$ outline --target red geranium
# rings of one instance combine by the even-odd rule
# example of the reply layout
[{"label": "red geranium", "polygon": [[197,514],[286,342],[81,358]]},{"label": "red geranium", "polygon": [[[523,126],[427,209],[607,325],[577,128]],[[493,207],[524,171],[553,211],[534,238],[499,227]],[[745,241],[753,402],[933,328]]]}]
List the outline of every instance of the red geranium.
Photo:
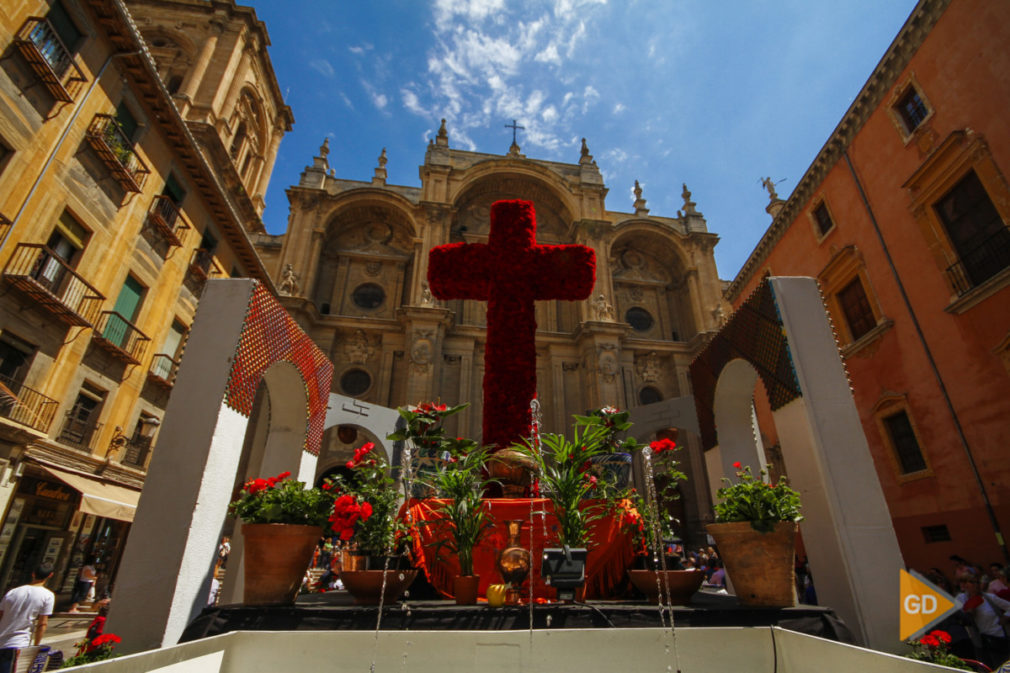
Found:
[{"label": "red geranium", "polygon": [[649,446],[653,453],[661,453],[665,451],[671,451],[676,448],[676,444],[674,441],[667,438],[662,439],[651,442]]},{"label": "red geranium", "polygon": [[949,644],[952,640],[950,635],[946,632],[941,630],[934,630],[927,635],[934,637],[939,641],[945,644]]},{"label": "red geranium", "polygon": [[341,540],[346,541],[353,537],[355,530],[355,524],[360,520],[367,520],[372,514],[372,507],[368,502],[360,503],[353,495],[343,494],[334,501],[333,513],[329,518],[333,531],[337,533]]},{"label": "red geranium", "polygon": [[732,464],[732,466],[736,469],[742,469],[742,465],[740,461],[737,461]]}]

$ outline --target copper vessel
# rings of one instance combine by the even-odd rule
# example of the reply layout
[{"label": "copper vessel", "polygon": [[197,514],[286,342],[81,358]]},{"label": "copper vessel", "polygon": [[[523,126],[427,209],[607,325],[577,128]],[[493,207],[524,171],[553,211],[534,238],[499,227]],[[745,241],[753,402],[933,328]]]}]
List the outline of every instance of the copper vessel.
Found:
[{"label": "copper vessel", "polygon": [[501,484],[504,497],[513,498],[526,497],[536,469],[536,461],[530,456],[520,451],[512,449],[503,449],[492,454],[487,460],[486,464],[490,478]]},{"label": "copper vessel", "polygon": [[508,532],[508,541],[505,548],[500,552],[497,564],[503,580],[514,589],[520,586],[529,574],[531,566],[531,555],[529,550],[522,547],[520,541],[520,535],[522,520],[508,520],[507,524]]}]

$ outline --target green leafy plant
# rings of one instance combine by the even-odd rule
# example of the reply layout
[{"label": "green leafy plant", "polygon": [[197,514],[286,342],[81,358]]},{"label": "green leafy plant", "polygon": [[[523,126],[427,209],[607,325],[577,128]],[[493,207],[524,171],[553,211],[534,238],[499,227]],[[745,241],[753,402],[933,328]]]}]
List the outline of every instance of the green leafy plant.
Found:
[{"label": "green leafy plant", "polygon": [[722,479],[727,485],[717,491],[717,495],[721,500],[715,507],[716,522],[735,522],[748,521],[754,529],[760,532],[770,532],[778,522],[798,522],[802,520],[800,498],[799,493],[788,486],[787,477],[781,477],[777,484],[766,483],[763,479],[766,473],[762,470],[760,479],[753,476],[750,467],[742,468],[740,463],[736,462],[732,466],[737,469],[736,475],[739,480],[736,484],[726,478]]},{"label": "green leafy plant", "polygon": [[620,438],[621,433],[625,432],[633,425],[629,420],[630,411],[623,411],[611,406],[607,406],[591,411],[588,416],[574,415],[576,425],[586,427],[602,427],[606,432],[602,440],[605,450],[611,453],[624,452],[629,452],[637,448],[638,444],[634,437]]},{"label": "green leafy plant", "polygon": [[540,452],[536,451],[527,441],[512,448],[531,456],[536,463],[539,476],[538,490],[542,496],[551,500],[559,526],[559,543],[570,548],[583,547],[589,543],[589,523],[605,515],[605,504],[589,505],[582,503],[602,481],[593,471],[592,461],[594,457],[610,452],[607,442],[609,430],[602,425],[575,423],[572,441],[560,434],[548,433],[541,436]]},{"label": "green leafy plant", "polygon": [[951,637],[947,632],[940,630],[934,630],[918,639],[906,641],[914,650],[905,657],[933,663],[956,669],[967,670],[974,670],[971,666],[948,650],[948,646],[951,641]]},{"label": "green leafy plant", "polygon": [[400,497],[397,480],[392,477],[386,460],[380,452],[375,451],[375,443],[369,442],[355,450],[353,459],[345,465],[352,471],[350,477],[338,474],[322,487],[336,496],[330,520],[334,530],[345,540],[352,540],[359,551],[374,556],[394,555],[400,553],[408,540],[407,527],[398,517]]},{"label": "green leafy plant", "polygon": [[476,443],[469,440],[447,438],[443,420],[465,409],[469,405],[466,403],[452,407],[442,404],[424,402],[417,405],[399,408],[398,412],[407,425],[402,429],[387,435],[387,439],[398,441],[409,441],[417,451],[417,455],[425,457],[437,457],[443,450],[450,450],[458,444],[464,444],[456,449],[476,448]]},{"label": "green leafy plant", "polygon": [[450,535],[441,544],[457,556],[462,576],[473,575],[473,549],[482,539],[492,524],[488,507],[482,495],[489,482],[480,475],[486,453],[482,448],[468,453],[453,456],[435,472],[427,476],[426,480],[440,499],[435,501],[433,507],[438,517],[427,524],[447,529]]},{"label": "green leafy plant", "polygon": [[333,495],[319,488],[306,488],[305,484],[290,478],[290,472],[284,472],[274,477],[266,479],[258,478],[244,484],[237,499],[229,505],[230,512],[247,523],[253,524],[266,523],[276,523],[321,526],[326,523],[332,509]]}]

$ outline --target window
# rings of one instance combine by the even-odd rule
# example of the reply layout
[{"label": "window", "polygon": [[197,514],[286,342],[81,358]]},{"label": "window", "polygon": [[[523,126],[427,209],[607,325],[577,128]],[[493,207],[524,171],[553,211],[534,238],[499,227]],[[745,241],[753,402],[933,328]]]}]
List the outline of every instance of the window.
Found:
[{"label": "window", "polygon": [[138,467],[143,467],[147,457],[150,452],[154,437],[160,424],[160,419],[153,415],[142,411],[140,414],[132,436],[127,442],[125,453],[122,458],[122,463]]},{"label": "window", "polygon": [[118,296],[112,312],[109,316],[102,334],[102,337],[120,347],[125,348],[129,339],[135,332],[132,323],[136,320],[146,289],[141,283],[132,276],[127,276]]},{"label": "window", "polygon": [[654,324],[654,320],[651,314],[646,310],[640,307],[632,307],[625,313],[625,321],[630,324],[633,329],[640,332],[644,332],[650,330]]},{"label": "window", "polygon": [[834,223],[828,210],[826,203],[822,201],[813,211],[813,216],[817,233],[819,238],[823,237],[834,227]]},{"label": "window", "polygon": [[906,134],[911,134],[925,120],[928,115],[928,110],[919,92],[914,85],[909,85],[905,92],[901,95],[894,107],[905,128]]},{"label": "window", "polygon": [[934,543],[951,541],[950,533],[946,525],[941,524],[939,525],[925,526],[921,528],[925,543]]},{"label": "window", "polygon": [[892,447],[898,460],[900,469],[903,474],[907,474],[924,471],[927,467],[916,436],[912,427],[910,419],[907,412],[903,410],[883,418],[883,423]]},{"label": "window", "polygon": [[8,332],[4,332],[0,337],[0,381],[17,394],[17,389],[26,377],[37,348],[27,342]]},{"label": "window", "polygon": [[352,294],[352,300],[354,304],[360,308],[367,309],[374,309],[379,307],[383,304],[385,297],[385,293],[382,287],[373,283],[367,283],[357,287]]},{"label": "window", "polygon": [[60,293],[69,270],[75,267],[86,244],[88,233],[68,212],[64,210],[46,244],[47,250],[42,253],[33,276],[40,284],[56,294]]},{"label": "window", "polygon": [[639,393],[639,400],[641,405],[646,405],[662,401],[663,399],[662,393],[654,387],[650,386],[645,386]]},{"label": "window", "polygon": [[0,173],[2,173],[8,162],[15,152],[0,138]]},{"label": "window", "polygon": [[247,134],[245,122],[241,122],[239,125],[233,138],[230,150],[230,155],[233,160],[237,160]]},{"label": "window", "polygon": [[63,76],[70,64],[71,57],[75,52],[82,37],[81,33],[60,0],[54,1],[46,18],[48,22],[40,24],[32,31],[30,38],[36,45],[43,56],[59,77]]},{"label": "window", "polygon": [[968,284],[968,288],[979,285],[1010,265],[1010,230],[1005,225],[974,170],[970,170],[957,184],[934,205],[937,214],[943,225],[958,256],[958,262],[950,270],[955,283]]},{"label": "window", "polygon": [[853,341],[857,340],[876,326],[876,319],[874,315],[860,278],[856,277],[838,293],[838,299]]},{"label": "window", "polygon": [[172,323],[169,331],[161,347],[152,360],[150,374],[165,381],[173,381],[176,367],[182,353],[188,331],[185,325],[176,319]]},{"label": "window", "polygon": [[80,449],[90,449],[92,441],[98,427],[98,420],[105,400],[106,392],[84,382],[72,407],[67,413],[66,419],[58,439],[62,442]]},{"label": "window", "polygon": [[365,371],[361,369],[350,369],[341,376],[340,382],[340,386],[343,392],[348,395],[353,397],[363,394],[370,388],[372,380],[370,375]]}]

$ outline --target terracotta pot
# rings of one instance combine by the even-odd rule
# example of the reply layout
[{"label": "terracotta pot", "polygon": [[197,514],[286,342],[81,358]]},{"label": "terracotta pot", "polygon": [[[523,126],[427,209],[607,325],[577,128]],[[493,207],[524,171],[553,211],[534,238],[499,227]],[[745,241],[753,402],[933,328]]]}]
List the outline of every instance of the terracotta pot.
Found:
[{"label": "terracotta pot", "polygon": [[[417,569],[410,570],[375,570],[345,571],[341,573],[341,579],[345,587],[358,605],[379,605],[381,597],[381,604],[388,604],[398,601],[417,576]],[[385,592],[382,588],[385,574]]]},{"label": "terracotta pot", "polygon": [[473,605],[477,603],[480,577],[476,575],[470,575],[466,576],[456,576],[453,581],[454,595],[456,604],[461,605]]},{"label": "terracotta pot", "polygon": [[794,556],[797,526],[795,522],[778,522],[770,533],[755,531],[749,522],[708,524],[707,530],[713,537],[740,605],[764,607],[789,607],[796,605]]},{"label": "terracotta pot", "polygon": [[665,601],[668,593],[670,605],[687,605],[700,587],[705,577],[705,573],[698,570],[670,570],[664,571],[642,570],[629,570],[629,577],[632,583],[646,598],[651,603],[658,604],[661,598]]},{"label": "terracotta pot", "polygon": [[313,552],[322,534],[322,527],[316,526],[285,524],[253,524],[243,523],[242,530],[244,549],[244,604],[251,605],[293,604],[300,588],[306,570],[312,558]]}]

